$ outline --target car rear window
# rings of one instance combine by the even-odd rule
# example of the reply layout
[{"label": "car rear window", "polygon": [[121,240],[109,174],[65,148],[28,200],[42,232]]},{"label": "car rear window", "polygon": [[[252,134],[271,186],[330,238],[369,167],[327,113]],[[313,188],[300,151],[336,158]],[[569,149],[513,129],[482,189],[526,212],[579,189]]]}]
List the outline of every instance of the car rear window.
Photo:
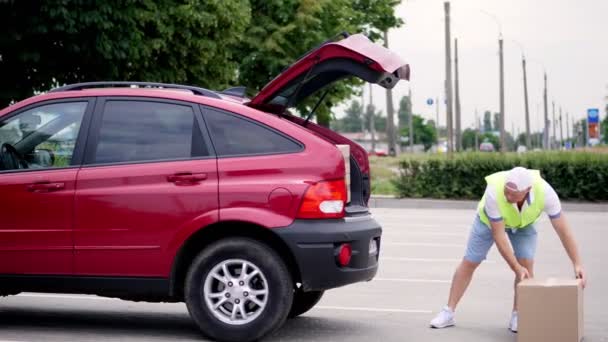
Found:
[{"label": "car rear window", "polygon": [[204,114],[216,152],[218,156],[241,156],[271,154],[292,153],[301,151],[302,147],[299,143],[280,133],[260,123],[252,121],[236,114],[229,113],[213,109],[203,109]]}]

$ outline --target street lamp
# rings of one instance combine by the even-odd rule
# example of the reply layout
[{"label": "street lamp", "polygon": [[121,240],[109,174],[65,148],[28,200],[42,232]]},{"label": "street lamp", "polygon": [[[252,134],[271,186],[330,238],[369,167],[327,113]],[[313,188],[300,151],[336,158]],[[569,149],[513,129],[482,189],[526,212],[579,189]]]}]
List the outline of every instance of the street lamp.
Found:
[{"label": "street lamp", "polygon": [[493,19],[496,23],[498,27],[499,33],[499,71],[500,79],[499,83],[500,103],[500,136],[501,152],[506,152],[505,133],[505,117],[504,94],[504,69],[503,46],[503,40],[502,25],[499,19],[495,15],[483,10],[479,11]]},{"label": "street lamp", "polygon": [[526,135],[526,146],[529,151],[531,148],[530,125],[529,108],[528,96],[527,81],[526,60],[523,45],[515,40],[510,40],[514,43],[520,47],[522,54],[523,79],[524,93],[525,113]]}]

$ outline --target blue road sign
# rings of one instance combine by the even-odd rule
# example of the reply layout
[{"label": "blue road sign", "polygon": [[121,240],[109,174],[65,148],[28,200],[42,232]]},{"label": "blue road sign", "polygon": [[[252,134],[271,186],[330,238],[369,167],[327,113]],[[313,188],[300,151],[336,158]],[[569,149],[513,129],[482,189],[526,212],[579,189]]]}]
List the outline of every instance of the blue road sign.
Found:
[{"label": "blue road sign", "polygon": [[429,105],[430,106],[434,104],[434,100],[432,98],[428,98],[426,102],[428,106]]},{"label": "blue road sign", "polygon": [[593,108],[587,110],[588,118],[588,123],[599,123],[599,109],[595,108]]}]

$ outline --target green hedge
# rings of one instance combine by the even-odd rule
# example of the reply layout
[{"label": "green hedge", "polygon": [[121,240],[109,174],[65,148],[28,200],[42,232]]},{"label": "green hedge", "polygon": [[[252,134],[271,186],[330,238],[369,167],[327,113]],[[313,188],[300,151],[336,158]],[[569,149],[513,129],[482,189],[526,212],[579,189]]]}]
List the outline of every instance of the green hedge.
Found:
[{"label": "green hedge", "polygon": [[522,166],[532,169],[539,169],[542,175],[555,189],[561,199],[589,201],[608,201],[608,154],[573,152],[534,152],[520,155],[515,154],[481,153],[458,154],[451,159],[444,157],[433,157],[426,159],[406,159],[400,162],[399,170],[400,175],[393,181],[400,197],[446,198],[455,199],[478,199],[482,196],[486,186],[484,177],[495,172],[510,169],[516,166]]}]

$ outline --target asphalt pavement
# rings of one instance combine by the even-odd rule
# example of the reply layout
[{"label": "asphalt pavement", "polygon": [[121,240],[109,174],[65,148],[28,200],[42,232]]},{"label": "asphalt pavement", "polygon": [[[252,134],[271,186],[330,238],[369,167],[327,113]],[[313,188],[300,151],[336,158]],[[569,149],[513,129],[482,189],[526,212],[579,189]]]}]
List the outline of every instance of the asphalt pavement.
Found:
[{"label": "asphalt pavement", "polygon": [[[512,304],[513,276],[494,246],[487,260],[479,269],[457,312],[456,327],[440,330],[428,329],[428,322],[446,302],[452,273],[462,256],[469,229],[475,214],[472,209],[373,208],[373,214],[384,226],[380,272],[375,280],[329,291],[317,307],[301,317],[291,320],[267,341],[509,341],[516,342],[516,335],[506,330]],[[28,293],[0,299],[0,341],[199,341],[203,339],[188,315],[184,304],[154,304],[129,302],[92,296],[41,294]],[[585,291],[585,342],[608,341],[608,225],[608,212],[586,211],[565,212],[574,230],[589,276],[588,287]],[[573,277],[571,264],[548,220],[544,218],[539,225],[539,243],[535,271],[537,277]]]}]

